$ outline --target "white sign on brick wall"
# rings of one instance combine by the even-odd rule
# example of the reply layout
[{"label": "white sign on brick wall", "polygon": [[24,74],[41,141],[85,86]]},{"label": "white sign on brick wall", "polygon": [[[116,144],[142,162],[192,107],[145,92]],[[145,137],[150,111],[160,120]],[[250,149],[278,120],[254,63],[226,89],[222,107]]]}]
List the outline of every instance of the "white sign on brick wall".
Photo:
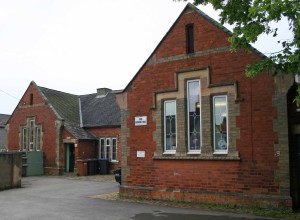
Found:
[{"label": "white sign on brick wall", "polygon": [[137,157],[140,158],[144,158],[145,156],[145,151],[137,151]]},{"label": "white sign on brick wall", "polygon": [[139,116],[135,117],[135,126],[142,126],[147,125],[147,116]]}]

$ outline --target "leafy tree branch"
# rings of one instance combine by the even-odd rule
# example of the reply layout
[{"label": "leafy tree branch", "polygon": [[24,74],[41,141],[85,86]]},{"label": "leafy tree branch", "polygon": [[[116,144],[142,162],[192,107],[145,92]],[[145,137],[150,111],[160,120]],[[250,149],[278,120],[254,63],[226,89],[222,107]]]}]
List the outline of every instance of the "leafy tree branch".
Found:
[{"label": "leafy tree branch", "polygon": [[[250,77],[254,77],[260,73],[266,71],[273,73],[274,75],[281,74],[300,74],[300,0],[194,0],[193,4],[198,5],[202,4],[205,5],[211,3],[215,10],[220,10],[220,21],[223,25],[227,23],[234,26],[232,35],[229,39],[232,51],[242,48],[248,50],[252,49],[250,43],[255,43],[261,35],[265,34],[275,38],[279,32],[278,28],[272,27],[271,23],[277,22],[285,18],[288,20],[288,27],[292,34],[292,38],[278,41],[277,43],[282,45],[282,50],[271,54],[261,61],[249,65],[246,69],[246,75]],[[298,88],[299,96],[295,99],[299,105],[300,103],[300,86]]]}]

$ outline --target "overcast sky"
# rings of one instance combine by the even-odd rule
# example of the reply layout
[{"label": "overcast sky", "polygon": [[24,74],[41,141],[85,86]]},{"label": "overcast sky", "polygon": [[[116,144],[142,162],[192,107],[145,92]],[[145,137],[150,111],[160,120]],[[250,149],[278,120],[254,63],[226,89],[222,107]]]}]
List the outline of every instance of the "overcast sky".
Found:
[{"label": "overcast sky", "polygon": [[[73,94],[82,95],[96,92],[96,88],[107,87],[113,89],[123,89],[137,72],[152,52],[179,15],[187,3],[164,0],[70,0],[0,0],[0,114],[11,114],[15,108],[31,81],[35,81],[37,85]],[[264,37],[254,46],[264,53],[269,53],[281,49],[275,46],[276,40]],[[198,7],[211,17],[218,21],[218,14],[209,6],[203,7]],[[280,38],[286,39],[288,30],[286,21],[282,25]]]}]

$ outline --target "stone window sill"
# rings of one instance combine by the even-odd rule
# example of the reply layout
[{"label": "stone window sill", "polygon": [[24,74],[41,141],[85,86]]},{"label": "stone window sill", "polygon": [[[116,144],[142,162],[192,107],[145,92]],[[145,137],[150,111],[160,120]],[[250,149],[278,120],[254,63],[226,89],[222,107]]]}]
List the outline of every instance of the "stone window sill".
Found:
[{"label": "stone window sill", "polygon": [[200,155],[201,153],[201,151],[191,151],[187,152],[187,155]]},{"label": "stone window sill", "polygon": [[236,152],[237,153],[229,154],[204,154],[206,155],[200,154],[196,155],[196,154],[175,155],[164,155],[166,154],[159,155],[157,154],[153,156],[153,159],[156,160],[216,160],[233,161],[237,161],[241,160],[238,153]]},{"label": "stone window sill", "polygon": [[175,155],[176,153],[175,149],[174,151],[167,151],[162,154],[164,155]]}]

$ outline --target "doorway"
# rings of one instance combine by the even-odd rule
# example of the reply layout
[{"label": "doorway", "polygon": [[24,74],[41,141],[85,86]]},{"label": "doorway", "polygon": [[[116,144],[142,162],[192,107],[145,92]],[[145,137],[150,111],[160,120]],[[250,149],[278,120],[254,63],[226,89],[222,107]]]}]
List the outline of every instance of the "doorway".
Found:
[{"label": "doorway", "polygon": [[300,210],[300,106],[297,106],[294,100],[297,95],[297,85],[296,85],[292,86],[287,95],[288,113],[289,136],[290,167],[290,189],[291,195],[293,202],[293,210]]},{"label": "doorway", "polygon": [[74,144],[73,144],[67,143],[69,144],[65,144],[65,172],[74,172],[75,160],[75,148]]}]

